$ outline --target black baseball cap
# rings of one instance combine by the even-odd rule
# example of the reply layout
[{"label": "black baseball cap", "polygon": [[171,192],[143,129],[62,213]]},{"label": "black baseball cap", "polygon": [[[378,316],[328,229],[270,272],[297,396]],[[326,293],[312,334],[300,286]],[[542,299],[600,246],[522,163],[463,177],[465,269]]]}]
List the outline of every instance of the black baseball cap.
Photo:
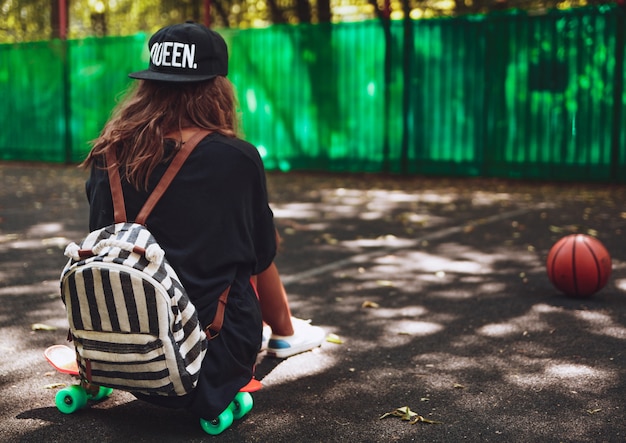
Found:
[{"label": "black baseball cap", "polygon": [[149,40],[150,60],[149,69],[128,74],[130,78],[149,80],[173,82],[194,82],[206,80],[219,76],[226,76],[228,72],[228,51],[224,39],[216,32],[199,23],[185,22],[185,23],[168,26],[157,31]]}]

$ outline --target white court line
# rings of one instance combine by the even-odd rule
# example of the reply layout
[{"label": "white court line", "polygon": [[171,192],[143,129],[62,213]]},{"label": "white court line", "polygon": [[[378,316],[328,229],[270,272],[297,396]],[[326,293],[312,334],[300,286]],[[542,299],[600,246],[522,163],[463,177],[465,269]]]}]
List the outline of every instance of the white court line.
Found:
[{"label": "white court line", "polygon": [[544,209],[550,205],[538,205],[531,209],[525,208],[506,212],[483,218],[478,219],[465,223],[461,226],[455,226],[439,230],[415,239],[409,242],[404,242],[400,245],[392,245],[367,253],[358,254],[305,271],[291,275],[281,276],[281,279],[284,285],[301,281],[305,279],[325,273],[335,271],[349,265],[367,262],[378,256],[386,254],[393,250],[408,249],[419,246],[422,242],[434,240],[446,237],[461,232],[469,226],[475,226],[488,224],[500,221],[527,213],[533,210]]}]

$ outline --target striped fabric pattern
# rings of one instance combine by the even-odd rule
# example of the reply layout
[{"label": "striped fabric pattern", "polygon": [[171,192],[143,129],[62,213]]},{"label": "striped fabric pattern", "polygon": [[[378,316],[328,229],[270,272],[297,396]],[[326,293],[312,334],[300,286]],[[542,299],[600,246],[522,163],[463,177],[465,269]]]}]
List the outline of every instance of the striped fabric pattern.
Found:
[{"label": "striped fabric pattern", "polygon": [[178,396],[188,393],[195,387],[207,345],[207,339],[198,320],[196,312],[175,272],[161,254],[143,254],[141,250],[160,251],[154,238],[144,226],[133,223],[120,223],[89,233],[80,246],[74,245],[74,251],[80,249],[80,255],[68,253],[72,245],[68,246],[65,254],[72,256],[63,270],[61,278],[61,296],[67,310],[71,333],[77,353],[80,375],[91,382],[103,386],[152,395]]}]

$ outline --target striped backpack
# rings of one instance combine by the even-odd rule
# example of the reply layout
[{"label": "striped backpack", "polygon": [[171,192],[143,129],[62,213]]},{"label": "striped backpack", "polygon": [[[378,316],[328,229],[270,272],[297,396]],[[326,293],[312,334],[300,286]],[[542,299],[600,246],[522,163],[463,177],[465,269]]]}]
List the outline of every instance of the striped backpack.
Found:
[{"label": "striped backpack", "polygon": [[[144,224],[148,216],[194,147],[208,132],[202,131],[190,139],[177,154],[153,193],[149,197],[134,223],[127,222],[118,168],[108,168],[114,206],[115,224],[92,232],[78,245],[72,242],[64,252],[70,258],[61,275],[61,296],[67,311],[70,328],[70,338],[74,343],[81,380],[87,383],[151,395],[179,396],[188,393],[196,386],[203,358],[210,338],[219,332],[222,324],[228,289],[222,294],[214,322],[204,330],[199,322],[196,310],[187,295],[175,272],[168,263],[161,248]],[[114,152],[106,157],[108,165],[117,164]]]}]

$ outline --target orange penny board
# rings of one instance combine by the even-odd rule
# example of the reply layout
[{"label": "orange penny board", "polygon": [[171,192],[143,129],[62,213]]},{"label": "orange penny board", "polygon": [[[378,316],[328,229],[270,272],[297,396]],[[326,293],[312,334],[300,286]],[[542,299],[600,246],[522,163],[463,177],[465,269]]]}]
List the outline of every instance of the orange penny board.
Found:
[{"label": "orange penny board", "polygon": [[250,393],[255,392],[261,389],[262,385],[260,381],[255,378],[251,379],[249,383],[239,390],[242,392],[248,392]]},{"label": "orange penny board", "polygon": [[[53,367],[59,372],[73,375],[77,375],[79,374],[75,351],[68,346],[60,345],[52,345],[44,351],[44,356]],[[243,387],[240,391],[245,392],[255,392],[261,389],[262,385],[260,381],[253,378],[247,385]]]}]

